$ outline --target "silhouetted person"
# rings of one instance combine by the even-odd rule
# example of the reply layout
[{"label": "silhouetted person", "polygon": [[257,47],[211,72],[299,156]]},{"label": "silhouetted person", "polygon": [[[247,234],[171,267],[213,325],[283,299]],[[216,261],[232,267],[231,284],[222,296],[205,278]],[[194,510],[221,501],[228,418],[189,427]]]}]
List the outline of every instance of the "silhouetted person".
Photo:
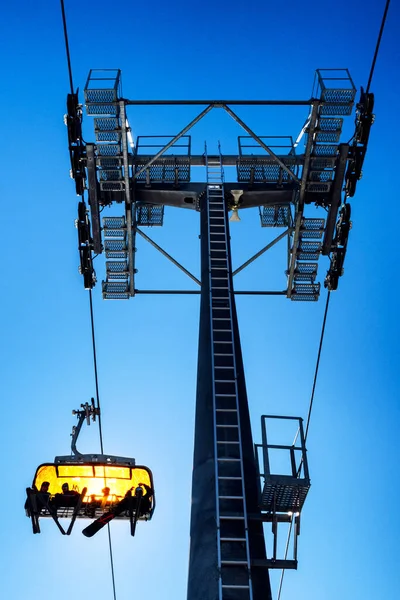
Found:
[{"label": "silhouetted person", "polygon": [[28,498],[24,505],[27,517],[31,517],[31,510],[39,512],[43,509],[47,507],[50,498],[50,494],[49,490],[50,482],[44,481],[41,485],[39,492],[35,485],[31,488],[27,488]]},{"label": "silhouetted person", "polygon": [[141,516],[145,514],[150,512],[152,503],[152,497],[154,493],[154,491],[151,487],[144,483],[139,483],[139,486],[143,487],[145,489],[146,493],[146,494],[142,496],[140,504],[140,509],[139,511]]},{"label": "silhouetted person", "polygon": [[69,485],[68,483],[64,483],[63,485],[62,483],[62,494],[65,496],[78,496],[80,495],[77,491],[69,489]]},{"label": "silhouetted person", "polygon": [[77,503],[80,495],[77,491],[69,489],[69,484],[66,482],[62,484],[62,494],[57,493],[55,496],[55,505],[58,507],[64,507],[75,506]]},{"label": "silhouetted person", "polygon": [[100,505],[103,510],[107,503],[110,503],[110,488],[108,487],[104,487],[102,490],[103,497],[102,497]]}]

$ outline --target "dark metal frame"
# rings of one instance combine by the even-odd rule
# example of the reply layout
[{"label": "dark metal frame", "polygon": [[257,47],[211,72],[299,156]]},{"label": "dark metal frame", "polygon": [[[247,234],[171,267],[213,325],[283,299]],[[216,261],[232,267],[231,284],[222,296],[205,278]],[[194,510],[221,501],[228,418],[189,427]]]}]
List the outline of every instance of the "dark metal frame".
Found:
[{"label": "dark metal frame", "polygon": [[[286,297],[294,299],[305,299],[300,291],[296,298],[291,298],[296,292],[297,263],[300,246],[303,215],[311,161],[311,150],[313,146],[317,120],[322,113],[325,105],[332,106],[332,102],[344,106],[353,102],[346,98],[356,92],[348,70],[323,70],[338,75],[350,85],[338,90],[339,98],[337,102],[329,96],[329,88],[324,87],[324,81],[339,80],[335,78],[325,77],[321,70],[316,73],[317,88],[320,92],[320,98],[313,97],[305,100],[239,100],[235,99],[223,100],[133,100],[124,98],[115,91],[120,88],[120,70],[113,71],[117,74],[115,83],[112,87],[104,89],[103,103],[88,99],[88,104],[96,105],[93,113],[101,113],[103,105],[106,111],[112,104],[121,119],[123,162],[124,193],[117,201],[125,201],[129,275],[129,288],[126,293],[116,292],[116,297],[131,297],[138,293],[151,293],[153,290],[140,290],[135,287],[135,242],[137,232],[167,258],[199,285],[199,280],[138,228],[136,220],[136,190],[140,190],[143,183],[138,181],[141,175],[166,154],[195,125],[214,108],[221,108],[230,115],[267,155],[252,156],[255,160],[268,158],[286,173],[285,191],[293,190],[293,198],[287,202],[296,208],[292,222],[286,232],[262,249],[233,273],[237,274],[286,235],[288,236],[287,257],[287,280]],[[278,156],[265,141],[265,136],[259,136],[232,110],[231,106],[311,106],[311,111],[302,129],[302,134],[307,133],[308,137],[304,154],[296,156],[293,143],[289,154],[297,166],[303,166],[300,178],[285,161],[283,156]],[[128,154],[126,115],[126,106],[204,106],[203,110],[177,134],[153,155],[138,154],[138,146],[133,154]],[[340,202],[340,189],[344,173],[344,167],[341,163],[340,176],[332,183],[335,194],[334,205],[329,213],[329,227],[324,239],[322,254],[329,254],[332,249],[333,230]],[[308,290],[309,295],[308,299],[318,299],[319,287],[314,281],[298,286]],[[153,185],[152,196],[141,196],[149,199],[140,201],[162,205],[166,204],[157,193],[161,188]],[[204,156],[191,156],[189,148],[190,166],[205,166]],[[221,156],[221,164],[237,164],[238,156]],[[175,183],[182,195],[191,187],[183,182]],[[165,290],[164,293],[188,293],[187,290]],[[101,98],[102,89],[92,88],[98,93],[98,98]],[[173,204],[183,202],[178,195]],[[257,201],[253,200],[247,206],[257,206]],[[90,71],[88,83],[95,79]],[[154,293],[162,293],[162,290],[154,290]],[[239,161],[241,156],[241,150],[239,144]],[[166,136],[144,136],[161,138]],[[148,181],[146,187],[152,187]],[[266,291],[262,293],[280,293]],[[339,94],[344,94],[342,101]],[[229,184],[225,189],[229,192]],[[248,185],[251,190],[251,181]],[[265,191],[269,189],[267,184]],[[328,95],[324,96],[326,90]]]},{"label": "dark metal frame", "polygon": [[[261,415],[262,444],[255,444],[255,453],[260,479],[264,477],[264,490],[259,490],[259,501],[262,512],[262,520],[272,524],[273,546],[271,557],[266,562],[269,569],[297,569],[297,539],[300,532],[300,515],[303,502],[310,486],[310,482],[303,424],[303,419],[296,417],[277,415]],[[272,444],[268,443],[266,423],[268,419],[276,419],[298,421],[298,427],[297,432],[291,445],[283,444]],[[268,452],[269,449],[289,451],[292,475],[275,475],[271,474],[270,464]],[[285,498],[288,489],[297,487],[303,491],[297,495],[299,505],[295,507],[280,506],[279,502],[282,497],[280,490],[286,489]],[[289,525],[285,554],[283,558],[277,558],[279,523],[288,523]],[[263,495],[267,486],[276,486],[277,491],[273,493],[273,500],[272,505],[265,506],[263,502]],[[293,558],[289,560],[287,556],[292,535],[293,535]],[[258,449],[262,449],[263,465],[263,471],[259,468]],[[295,451],[301,451],[300,464],[296,463]],[[299,438],[299,444],[295,444]]]},{"label": "dark metal frame", "polygon": [[[195,125],[214,108],[223,108],[266,153],[270,156],[272,162],[276,164],[287,173],[288,181],[298,185],[298,190],[294,199],[296,210],[294,224],[235,271],[233,274],[237,274],[288,234],[288,254],[287,267],[288,277],[286,295],[289,299],[292,295],[300,232],[303,216],[305,194],[315,128],[320,106],[329,103],[320,99],[312,98],[308,100],[295,100],[291,101],[279,100],[261,100],[257,101],[241,100],[183,100],[169,101],[165,100],[141,101],[121,99],[117,102],[122,124],[123,164],[124,171],[126,220],[127,224],[129,267],[129,295],[133,296],[138,293],[151,293],[151,290],[140,290],[135,287],[135,241],[137,232],[194,281],[199,285],[199,279],[192,274],[138,228],[136,221],[136,205],[134,196],[131,196],[131,187],[141,174],[147,170],[184,136]],[[275,105],[289,105],[293,106],[312,105],[311,115],[306,119],[306,125],[308,136],[305,153],[297,157],[296,164],[303,165],[302,174],[300,179],[270,147],[227,105],[258,105],[262,106]],[[207,105],[197,116],[155,154],[151,156],[143,154],[130,155],[127,150],[126,129],[126,106],[131,105]],[[191,166],[204,165],[204,158],[199,156],[194,162],[190,156]],[[129,170],[131,166],[137,163],[140,158],[141,164],[140,168],[131,174]],[[165,290],[165,293],[187,293],[187,290]],[[225,164],[234,164],[238,158],[228,157]],[[330,221],[334,221],[336,214],[333,209]],[[325,253],[329,243],[325,242],[324,247]],[[154,293],[159,293],[163,290],[154,290]],[[160,138],[165,136],[150,136]],[[337,200],[335,208],[339,207]]]}]

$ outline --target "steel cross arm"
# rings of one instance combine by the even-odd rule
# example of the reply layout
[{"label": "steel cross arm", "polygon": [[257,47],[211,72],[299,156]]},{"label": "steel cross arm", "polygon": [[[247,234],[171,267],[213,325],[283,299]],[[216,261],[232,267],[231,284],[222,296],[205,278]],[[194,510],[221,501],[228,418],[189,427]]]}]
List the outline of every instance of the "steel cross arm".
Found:
[{"label": "steel cross arm", "polygon": [[[238,105],[243,106],[247,105],[252,106],[276,106],[280,105],[285,106],[300,106],[309,105],[315,102],[315,97],[307,100],[231,100],[153,100],[134,100],[124,99],[125,105],[134,105],[138,106],[145,105],[168,105],[172,106],[181,105],[212,105],[220,107],[227,104],[232,105]],[[103,104],[109,105],[111,103],[103,103]],[[97,103],[96,104],[101,105],[102,103]]]},{"label": "steel cross arm", "polygon": [[134,262],[134,250],[132,222],[132,203],[130,191],[129,165],[128,158],[127,130],[126,123],[126,114],[124,102],[120,100],[121,128],[121,136],[124,172],[125,196],[126,203],[125,208],[127,229],[128,255],[129,283],[129,290],[130,296],[134,296],[134,275],[135,271]]},{"label": "steel cross arm", "polygon": [[273,157],[278,164],[289,174],[290,178],[297,182],[299,184],[301,183],[300,180],[270,148],[239,118],[228,106],[224,104],[223,107],[238,124],[263,148],[267,151],[269,155]]},{"label": "steel cross arm", "polygon": [[135,289],[135,294],[167,294],[173,295],[177,294],[198,295],[201,293],[200,290],[143,290]]},{"label": "steel cross arm", "polygon": [[[135,289],[135,294],[172,294],[170,295],[176,294],[199,295],[201,290],[144,290]],[[242,290],[239,290],[232,292],[236,295],[281,295],[286,296],[288,290],[278,291],[274,291]]]},{"label": "steel cross arm", "polygon": [[136,226],[135,231],[140,235],[176,266],[181,270],[196,283],[201,287],[201,282],[192,274],[186,269],[177,261],[162,248],[142,231]]},{"label": "steel cross arm", "polygon": [[250,291],[242,290],[235,290],[234,293],[236,295],[285,295],[287,294],[287,290],[279,291],[270,291],[248,290]]},{"label": "steel cross arm", "polygon": [[272,247],[292,231],[293,229],[289,228],[286,230],[263,248],[244,263],[234,271],[233,270],[232,276],[234,276],[248,266],[264,253]]},{"label": "steel cross arm", "polygon": [[162,155],[179,139],[196,124],[215,106],[210,104],[194,119],[179,133],[168,143],[156,154],[137,172],[133,174],[133,179],[135,179],[151,165],[155,161]]},{"label": "steel cross arm", "polygon": [[293,241],[291,259],[288,280],[288,297],[291,297],[294,274],[297,252],[297,248],[299,240],[301,223],[303,215],[304,199],[311,155],[311,148],[313,143],[314,131],[318,114],[318,103],[314,103],[312,111],[309,126],[308,137],[305,152],[305,156],[299,193],[295,226],[295,232]]}]

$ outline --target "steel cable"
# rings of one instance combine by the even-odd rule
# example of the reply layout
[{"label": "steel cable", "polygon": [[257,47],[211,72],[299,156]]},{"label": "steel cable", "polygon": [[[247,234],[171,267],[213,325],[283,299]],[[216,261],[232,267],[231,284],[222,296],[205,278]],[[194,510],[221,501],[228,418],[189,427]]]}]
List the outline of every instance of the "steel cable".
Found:
[{"label": "steel cable", "polygon": [[316,386],[318,374],[321,355],[326,323],[329,305],[331,291],[328,291],[327,296],[322,326],[319,346],[316,364],[312,389],[307,417],[304,438],[306,442],[307,438],[310,422],[313,405]]},{"label": "steel cable", "polygon": [[[101,453],[104,453],[101,419],[100,400],[98,378],[97,358],[95,334],[94,317],[92,291],[90,288],[89,293],[90,309],[91,331],[92,341],[93,359],[96,394],[96,400],[98,411],[99,434]],[[108,522],[107,526],[110,561],[112,583],[114,600],[116,600],[116,593],[115,578],[112,543],[110,525]]]},{"label": "steel cable", "polygon": [[387,0],[384,12],[382,19],[380,30],[379,32],[371,67],[367,86],[366,93],[368,93],[370,88],[377,58],[384,29],[385,24],[388,11],[390,3],[390,0]]},{"label": "steel cable", "polygon": [[[315,373],[307,418],[304,439],[307,440],[311,416],[318,373],[326,322],[330,297],[330,291],[328,291],[327,299],[325,309],[322,328]],[[387,0],[386,3],[376,44],[373,58],[370,70],[369,77],[366,89],[366,94],[368,93],[370,88],[380,47],[381,40],[386,22],[387,15],[390,3],[390,0]],[[282,569],[279,585],[277,600],[280,600],[285,569]],[[285,550],[285,559],[286,559],[289,547],[292,524],[291,522],[288,534]]]},{"label": "steel cable", "polygon": [[[98,412],[99,432],[100,445],[101,453],[104,454],[103,440],[101,418],[99,388],[98,379],[97,358],[95,336],[94,318],[92,292],[90,288],[89,293],[91,329],[93,357],[96,395],[96,400]],[[73,77],[70,54],[68,32],[65,11],[64,0],[60,0],[63,25],[65,46],[67,59],[69,79],[71,94],[74,94]],[[110,559],[111,575],[113,591],[113,598],[116,600],[116,591],[114,565],[112,543],[110,525],[107,523],[109,553]],[[82,198],[84,201],[84,197],[82,194]]]},{"label": "steel cable", "polygon": [[[321,330],[320,339],[317,357],[311,394],[308,411],[304,439],[306,443],[312,411],[317,380],[324,337],[327,317],[328,313],[330,297],[331,292],[328,290],[322,326]],[[286,560],[288,553],[293,522],[293,520],[291,520],[286,542],[284,557],[284,560]],[[277,600],[280,600],[285,571],[285,569],[282,569],[280,579],[278,591]],[[302,466],[302,460],[297,473],[299,476]],[[298,430],[295,441],[299,432]],[[293,444],[295,444],[294,440]]]},{"label": "steel cable", "polygon": [[64,36],[65,46],[67,58],[69,77],[71,93],[72,95],[74,92],[72,69],[70,55],[69,47],[69,43],[67,27],[65,11],[64,0],[61,0],[61,8],[63,24]]}]

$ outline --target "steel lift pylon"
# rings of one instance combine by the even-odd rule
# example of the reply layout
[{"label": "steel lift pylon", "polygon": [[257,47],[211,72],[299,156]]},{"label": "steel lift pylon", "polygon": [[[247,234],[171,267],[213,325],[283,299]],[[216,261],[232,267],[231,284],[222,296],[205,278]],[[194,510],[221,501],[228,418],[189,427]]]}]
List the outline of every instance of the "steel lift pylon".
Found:
[{"label": "steel lift pylon", "polygon": [[[317,70],[315,95],[307,100],[275,100],[245,101],[227,100],[139,101],[122,98],[120,70],[91,71],[84,91],[87,113],[94,117],[96,143],[84,143],[81,131],[82,111],[77,94],[69,94],[67,122],[72,171],[80,201],[77,221],[81,266],[85,288],[90,289],[97,283],[93,265],[95,254],[106,255],[106,277],[101,286],[104,299],[128,299],[140,293],[199,293],[201,297],[192,496],[188,600],[271,600],[270,569],[297,569],[297,537],[299,533],[300,515],[310,484],[302,420],[294,417],[262,415],[262,444],[253,444],[235,300],[236,293],[281,295],[295,301],[317,301],[321,285],[316,281],[319,257],[328,256],[329,266],[325,284],[329,291],[334,290],[342,273],[351,221],[347,198],[353,196],[365,155],[372,119],[373,95],[362,92],[357,108],[355,134],[351,143],[340,144],[344,117],[351,115],[356,90],[347,70]],[[200,212],[201,275],[198,279],[143,232],[143,227],[163,225],[165,205]],[[132,138],[125,108],[130,105],[206,105],[202,112],[183,129],[157,146],[152,137]],[[287,144],[274,146],[274,139],[256,135],[232,109],[236,105],[292,105],[309,107],[309,114],[296,142],[289,138]],[[199,288],[192,290],[139,290],[135,284],[137,235],[146,240],[192,279]],[[238,155],[208,154],[192,155],[189,130],[214,108],[225,110],[248,134],[239,138]],[[235,221],[241,209],[259,207],[262,227],[281,228],[285,230],[236,270],[232,270],[228,212],[232,210]],[[283,238],[287,237],[286,289],[256,292],[234,289],[233,277]],[[295,439],[285,444],[271,443],[267,434],[267,422],[277,418],[296,423]],[[293,526],[293,559],[278,556],[277,532],[281,524]],[[269,451],[287,452],[291,472],[275,474],[270,464]],[[267,557],[264,524],[272,524],[273,548]],[[122,207],[123,215],[99,217],[101,209],[114,205]],[[237,182],[225,182],[223,170],[225,165],[236,166]],[[192,167],[204,167],[207,181],[191,182]],[[322,206],[326,219],[307,212]],[[300,137],[305,136],[304,152],[298,153]],[[89,211],[83,199],[87,191]]]}]

